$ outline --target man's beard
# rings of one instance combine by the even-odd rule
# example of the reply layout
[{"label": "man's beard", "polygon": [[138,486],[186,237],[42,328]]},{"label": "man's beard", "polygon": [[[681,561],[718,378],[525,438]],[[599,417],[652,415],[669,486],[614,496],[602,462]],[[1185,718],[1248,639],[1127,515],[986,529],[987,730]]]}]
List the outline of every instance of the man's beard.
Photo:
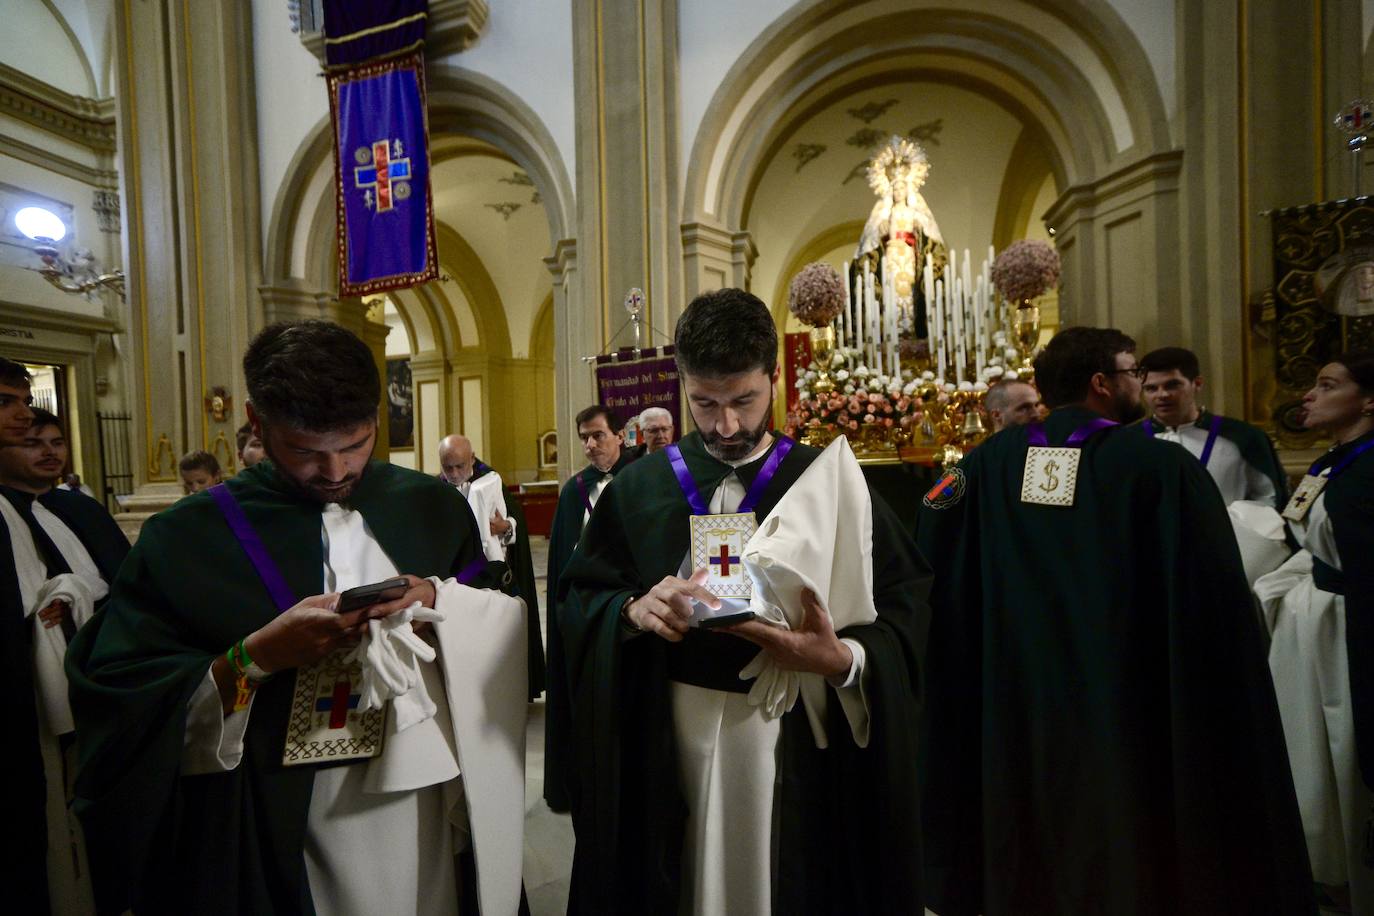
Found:
[{"label": "man's beard", "polygon": [[342,503],[348,499],[362,478],[362,472],[346,476],[343,481],[337,482],[337,489],[325,478],[319,476],[301,480],[287,473],[281,462],[273,455],[271,447],[264,441],[264,451],[273,464],[279,476],[291,489],[321,504]]},{"label": "man's beard", "polygon": [[703,442],[709,454],[725,463],[738,461],[750,455],[757,447],[767,433],[772,414],[773,400],[770,396],[769,406],[756,429],[747,432],[742,427],[728,443],[723,443],[720,435],[714,432],[710,433],[702,432]]},{"label": "man's beard", "polygon": [[1113,402],[1113,419],[1122,424],[1129,424],[1146,416],[1145,408],[1138,398],[1131,398],[1121,392],[1115,392]]}]

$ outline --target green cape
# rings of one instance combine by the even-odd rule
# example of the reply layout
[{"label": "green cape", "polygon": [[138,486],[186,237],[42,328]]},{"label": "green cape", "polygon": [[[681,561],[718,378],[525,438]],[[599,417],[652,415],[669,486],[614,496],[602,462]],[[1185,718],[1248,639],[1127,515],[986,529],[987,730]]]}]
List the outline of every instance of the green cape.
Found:
[{"label": "green cape", "polygon": [[[570,559],[582,534],[585,508],[581,487],[589,493],[605,475],[593,466],[588,466],[568,480],[561,490],[551,529],[546,573],[547,597],[547,659],[544,749],[544,797],[551,810],[567,813],[570,805],[568,775],[573,764],[570,744],[571,714],[562,634],[557,613],[560,574]],[[621,456],[609,473],[617,476],[640,455],[634,450],[622,448]]]},{"label": "green cape", "polygon": [[[106,609],[78,633],[66,658],[79,753],[75,808],[83,823],[101,912],[247,913],[313,912],[302,850],[314,773],[312,767],[282,767],[280,760],[294,675],[286,671],[259,687],[246,735],[242,764],[230,772],[184,777],[179,772],[188,703],[215,657],[278,613],[263,584],[207,492],[186,498],[148,521],[114,583]],[[349,501],[402,572],[424,577],[453,575],[482,554],[475,523],[460,493],[420,473],[373,460]],[[323,592],[322,505],[289,489],[269,462],[262,462],[227,482],[294,594],[302,598]]]},{"label": "green cape", "polygon": [[[1026,426],[998,432],[958,465],[964,488],[959,498],[935,498],[920,516],[919,544],[937,572],[920,762],[930,906],[945,916],[1023,914],[1294,914],[1314,912],[1311,878],[1265,647],[1226,510],[1207,471],[1186,451],[1120,427],[1096,434],[1082,447],[1074,506],[1067,508],[1022,504],[1020,493],[1028,446]],[[1097,415],[1073,406],[1053,412],[1044,425],[1052,447]]]},{"label": "green cape", "polygon": [[[1218,435],[1229,440],[1236,445],[1243,459],[1252,467],[1258,470],[1271,480],[1275,489],[1275,510],[1282,511],[1288,499],[1288,478],[1283,469],[1273,442],[1263,430],[1247,422],[1222,415]],[[1210,424],[1213,414],[1205,410],[1200,410],[1195,425],[1205,428]],[[1151,417],[1147,421],[1162,425]]]},{"label": "green cape", "polygon": [[[668,667],[677,648],[651,634],[625,640],[619,612],[624,602],[677,572],[688,547],[689,509],[664,453],[655,453],[627,468],[603,494],[572,559],[560,578],[559,620],[565,642],[574,721],[576,779],[570,782],[576,839],[570,913],[676,913],[686,805],[677,786]],[[928,617],[929,572],[897,518],[879,497],[873,500],[876,623],[848,628],[840,635],[858,640],[867,652],[866,691],[872,716],[870,746],[858,749],[838,702],[829,703],[829,749],[817,750],[801,703],[783,717],[779,752],[778,865],[774,912],[791,914],[921,912],[919,816],[913,770],[921,661]],[[678,444],[705,500],[732,469],[705,452],[699,433],[691,433]],[[761,521],[820,452],[798,444],[784,460],[754,511]],[[758,650],[734,636],[693,631],[696,653],[750,659]],[[765,458],[738,469],[747,488]]]}]

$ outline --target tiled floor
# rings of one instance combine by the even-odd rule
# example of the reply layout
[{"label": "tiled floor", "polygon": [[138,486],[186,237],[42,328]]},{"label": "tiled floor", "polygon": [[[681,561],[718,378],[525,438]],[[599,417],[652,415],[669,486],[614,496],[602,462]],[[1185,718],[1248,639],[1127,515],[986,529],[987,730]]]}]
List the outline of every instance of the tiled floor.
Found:
[{"label": "tiled floor", "polygon": [[[542,700],[530,704],[527,731],[526,775],[526,805],[524,879],[532,916],[562,916],[566,909],[574,841],[570,817],[552,812],[543,801],[543,763],[544,705]],[[543,593],[548,547],[547,538],[533,537],[530,542],[535,572],[541,587],[540,610],[545,619],[541,632],[547,633],[547,596]]]}]

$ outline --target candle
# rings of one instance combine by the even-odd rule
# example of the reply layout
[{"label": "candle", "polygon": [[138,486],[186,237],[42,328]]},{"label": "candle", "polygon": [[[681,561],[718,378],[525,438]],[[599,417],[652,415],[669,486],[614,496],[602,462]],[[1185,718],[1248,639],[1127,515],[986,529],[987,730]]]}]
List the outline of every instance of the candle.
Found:
[{"label": "candle", "polygon": [[844,287],[844,299],[839,326],[839,345],[842,349],[847,345],[850,315],[849,317],[850,299],[848,279],[849,273],[849,261],[844,261],[841,274]]},{"label": "candle", "polygon": [[924,312],[926,336],[929,346],[933,351],[934,337],[932,322],[933,312],[933,260],[929,252],[926,256],[923,273]]},{"label": "candle", "polygon": [[862,289],[862,270],[857,270],[854,277],[853,316],[853,329],[854,339],[853,346],[861,352],[864,345],[864,331],[862,317],[863,302]]},{"label": "candle", "polygon": [[936,376],[942,383],[945,377],[945,339],[943,322],[944,314],[943,304],[944,290],[944,279],[936,279],[935,284],[935,301],[936,305],[935,316],[936,328],[935,332],[937,369]]}]

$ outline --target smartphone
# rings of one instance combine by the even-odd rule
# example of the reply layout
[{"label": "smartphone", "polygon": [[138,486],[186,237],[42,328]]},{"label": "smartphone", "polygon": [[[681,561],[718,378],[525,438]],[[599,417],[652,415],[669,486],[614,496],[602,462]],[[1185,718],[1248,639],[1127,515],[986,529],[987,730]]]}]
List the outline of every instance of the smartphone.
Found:
[{"label": "smartphone", "polygon": [[745,610],[739,613],[729,614],[701,619],[696,626],[701,629],[709,629],[729,626],[755,619],[755,612]]},{"label": "smartphone", "polygon": [[350,612],[377,604],[397,599],[403,596],[409,587],[408,579],[398,577],[349,589],[341,594],[337,610],[340,613]]}]

